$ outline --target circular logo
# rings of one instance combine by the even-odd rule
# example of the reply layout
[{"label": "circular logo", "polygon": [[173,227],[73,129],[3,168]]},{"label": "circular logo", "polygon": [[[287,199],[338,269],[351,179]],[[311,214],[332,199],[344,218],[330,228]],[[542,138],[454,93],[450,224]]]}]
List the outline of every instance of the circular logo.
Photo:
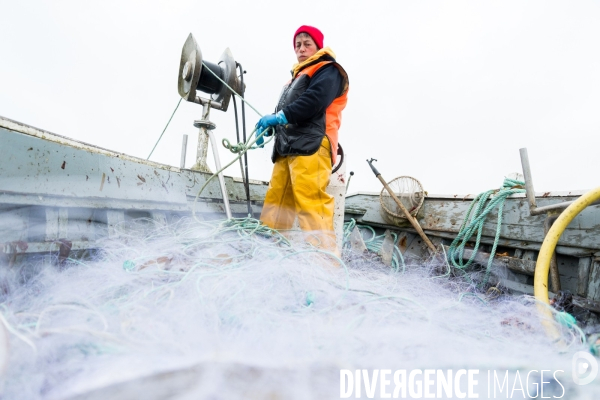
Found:
[{"label": "circular logo", "polygon": [[580,385],[586,385],[590,383],[597,377],[598,373],[598,363],[594,356],[586,352],[578,352],[573,355],[572,362],[572,370],[573,380],[575,384]]}]

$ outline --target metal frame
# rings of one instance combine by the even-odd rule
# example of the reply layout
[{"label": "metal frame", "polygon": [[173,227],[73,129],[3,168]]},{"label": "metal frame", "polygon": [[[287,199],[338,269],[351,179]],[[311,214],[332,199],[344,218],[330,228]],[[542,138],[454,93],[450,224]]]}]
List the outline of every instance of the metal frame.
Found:
[{"label": "metal frame", "polygon": [[210,172],[207,165],[206,167],[207,147],[207,136],[211,144],[216,170],[220,172],[217,174],[222,194],[225,211],[227,218],[231,219],[232,215],[228,197],[228,194],[220,161],[219,151],[216,139],[212,131],[217,126],[209,120],[210,110],[212,101],[208,100],[202,99],[203,111],[202,120],[195,120],[193,125],[199,128],[199,135],[197,153],[197,161],[194,167],[202,168],[207,170],[203,172]]}]

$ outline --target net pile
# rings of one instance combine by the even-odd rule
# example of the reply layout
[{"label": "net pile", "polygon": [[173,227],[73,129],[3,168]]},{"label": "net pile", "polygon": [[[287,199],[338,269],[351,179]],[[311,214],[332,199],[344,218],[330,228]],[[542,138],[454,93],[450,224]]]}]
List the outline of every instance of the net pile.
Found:
[{"label": "net pile", "polygon": [[[314,399],[339,398],[340,369],[514,369],[557,369],[569,371],[571,354],[583,348],[577,332],[567,327],[561,328],[569,349],[561,355],[547,339],[539,323],[533,302],[529,297],[512,298],[474,293],[468,283],[437,272],[448,267],[442,264],[408,265],[403,270],[390,269],[368,255],[345,253],[343,265],[333,256],[295,242],[250,220],[198,224],[194,221],[184,220],[165,227],[139,220],[123,226],[120,238],[104,242],[101,251],[90,261],[70,260],[60,269],[48,258],[20,269],[4,270],[1,315],[10,334],[8,367],[3,378],[4,399],[63,399],[113,384],[169,371],[183,371],[169,398],[261,398]],[[581,399],[595,397],[599,392],[598,385],[587,386],[585,392],[571,385]]]}]

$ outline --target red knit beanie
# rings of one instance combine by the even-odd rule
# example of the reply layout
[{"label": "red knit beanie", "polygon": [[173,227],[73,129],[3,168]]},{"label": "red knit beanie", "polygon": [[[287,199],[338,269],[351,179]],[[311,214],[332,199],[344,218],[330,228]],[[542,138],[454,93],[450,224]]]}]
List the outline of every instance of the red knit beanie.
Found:
[{"label": "red knit beanie", "polygon": [[324,36],[322,32],[318,29],[311,26],[303,25],[297,29],[293,37],[293,45],[295,49],[295,39],[298,34],[304,32],[311,36],[315,43],[319,48],[319,49],[323,48],[323,44]]}]

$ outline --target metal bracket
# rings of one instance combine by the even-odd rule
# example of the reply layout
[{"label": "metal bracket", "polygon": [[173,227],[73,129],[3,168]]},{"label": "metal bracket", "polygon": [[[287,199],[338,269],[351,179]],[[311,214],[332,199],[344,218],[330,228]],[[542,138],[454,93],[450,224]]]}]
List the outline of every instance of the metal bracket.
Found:
[{"label": "metal bracket", "polygon": [[[208,139],[210,141],[214,158],[216,171],[220,171],[222,167],[220,161],[219,150],[216,139],[212,131],[217,126],[209,120],[210,110],[211,105],[216,102],[210,100],[206,100],[203,104],[203,112],[202,119],[194,121],[194,126],[199,128],[199,133],[196,164],[192,168],[208,173],[210,172],[206,163]],[[227,218],[231,219],[232,215],[228,198],[228,195],[223,173],[219,172],[217,175],[221,189],[225,211]]]},{"label": "metal bracket", "polygon": [[218,110],[222,110],[223,106],[221,102],[219,102],[212,100],[203,98],[199,96],[196,96],[195,100],[193,102],[203,106],[207,106],[206,105],[210,107]]}]

